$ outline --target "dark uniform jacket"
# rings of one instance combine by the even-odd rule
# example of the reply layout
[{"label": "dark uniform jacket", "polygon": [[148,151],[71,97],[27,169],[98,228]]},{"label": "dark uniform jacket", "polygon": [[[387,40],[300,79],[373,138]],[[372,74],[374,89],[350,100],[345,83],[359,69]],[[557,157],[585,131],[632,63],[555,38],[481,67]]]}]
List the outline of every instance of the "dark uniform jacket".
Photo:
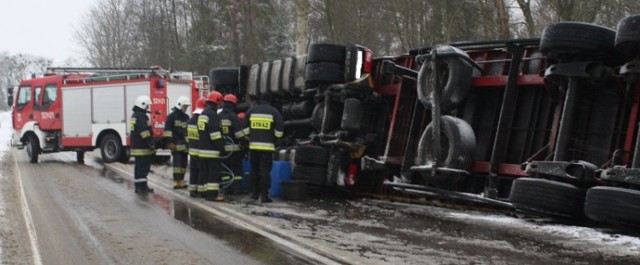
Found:
[{"label": "dark uniform jacket", "polygon": [[188,153],[189,155],[194,157],[198,157],[199,153],[199,136],[197,124],[199,115],[201,114],[193,114],[191,118],[187,121],[187,131],[188,149]]},{"label": "dark uniform jacket", "polygon": [[165,144],[172,143],[176,145],[176,151],[183,152],[187,152],[186,147],[187,121],[189,120],[189,116],[181,110],[174,108],[174,111],[168,115],[165,123],[164,134]]},{"label": "dark uniform jacket", "polygon": [[221,120],[221,126],[223,137],[229,140],[225,140],[225,151],[228,152],[240,151],[239,139],[244,138],[244,132],[241,124],[236,114],[233,110],[233,104],[225,102],[223,105],[222,111],[218,114]]},{"label": "dark uniform jacket", "polygon": [[275,151],[275,142],[276,138],[281,138],[283,135],[283,119],[279,111],[270,105],[265,103],[261,103],[250,108],[246,113],[244,134],[250,138],[249,143],[249,150],[266,151]]},{"label": "dark uniform jacket", "polygon": [[199,151],[199,158],[220,158],[220,150],[224,150],[224,143],[222,139],[221,126],[220,118],[216,112],[217,108],[214,106],[208,105],[198,117]]},{"label": "dark uniform jacket", "polygon": [[155,154],[155,150],[153,146],[153,140],[151,128],[151,123],[147,115],[146,111],[136,106],[134,106],[132,115],[130,123],[130,142],[131,140],[130,152],[131,156],[142,156],[151,155]]}]

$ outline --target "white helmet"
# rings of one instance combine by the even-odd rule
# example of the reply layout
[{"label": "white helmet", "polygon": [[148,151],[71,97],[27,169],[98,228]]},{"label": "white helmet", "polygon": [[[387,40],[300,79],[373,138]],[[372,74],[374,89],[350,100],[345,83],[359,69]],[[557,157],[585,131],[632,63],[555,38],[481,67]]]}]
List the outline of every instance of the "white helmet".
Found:
[{"label": "white helmet", "polygon": [[145,95],[142,95],[137,98],[135,102],[135,106],[145,110],[151,105],[151,101],[149,97]]},{"label": "white helmet", "polygon": [[186,96],[182,96],[178,98],[176,103],[174,107],[178,109],[182,109],[183,106],[190,106],[191,104],[190,99]]}]

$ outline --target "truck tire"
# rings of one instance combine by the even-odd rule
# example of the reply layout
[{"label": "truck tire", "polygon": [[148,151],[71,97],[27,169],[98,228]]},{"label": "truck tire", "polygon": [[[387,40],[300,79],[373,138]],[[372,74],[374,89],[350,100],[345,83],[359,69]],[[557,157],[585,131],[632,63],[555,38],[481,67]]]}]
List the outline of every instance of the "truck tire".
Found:
[{"label": "truck tire", "polygon": [[41,151],[39,141],[36,135],[30,135],[28,138],[27,146],[26,150],[29,158],[29,162],[32,163],[38,163],[38,158]]},{"label": "truck tire", "polygon": [[271,63],[269,62],[263,62],[260,67],[260,76],[259,78],[260,82],[259,87],[259,91],[260,95],[270,93],[270,79]]},{"label": "truck tire", "polygon": [[344,66],[334,63],[322,62],[320,63],[315,63],[307,64],[305,70],[305,80],[308,84],[312,85],[323,84],[330,84],[345,83]]},{"label": "truck tire", "polygon": [[593,220],[606,223],[631,226],[640,227],[640,191],[622,188],[600,186],[588,189],[585,201],[585,206],[584,210],[587,217]]},{"label": "truck tire", "polygon": [[[437,48],[441,53],[452,50],[461,56],[449,56],[438,59],[437,63],[438,79],[444,86],[441,91],[440,105],[442,113],[448,112],[456,108],[466,97],[470,89],[472,80],[473,68],[462,56],[468,56],[463,51],[451,46],[442,46]],[[424,63],[420,69],[418,78],[419,82],[418,93],[419,100],[427,107],[433,108],[433,93],[436,88],[433,70],[430,63]]]},{"label": "truck tire", "polygon": [[599,55],[605,55],[613,51],[616,32],[611,29],[597,25],[577,22],[559,22],[548,26],[543,30],[540,42],[540,48],[542,52],[548,58],[553,60],[564,61],[573,57],[573,55],[588,55],[591,57]]},{"label": "truck tire", "polygon": [[568,217],[581,217],[584,207],[584,199],[585,195],[584,191],[573,185],[561,182],[535,178],[519,178],[514,181],[511,188],[510,201],[515,208],[519,210]]},{"label": "truck tire", "polygon": [[305,90],[306,86],[305,75],[305,71],[307,59],[307,55],[300,55],[295,57],[295,63],[292,70],[293,80],[293,90],[298,92],[302,92]]},{"label": "truck tire", "polygon": [[317,43],[310,46],[308,52],[307,62],[310,63],[328,62],[343,65],[345,64],[346,56],[346,46],[342,45],[325,43]]},{"label": "truck tire", "polygon": [[285,93],[294,94],[294,86],[293,82],[294,78],[295,57],[289,57],[285,59],[284,59],[283,63],[282,74],[282,89],[283,89]]},{"label": "truck tire", "polygon": [[322,166],[326,166],[329,161],[329,149],[321,146],[297,146],[295,152],[295,156],[294,160],[295,164]]},{"label": "truck tire", "polygon": [[282,75],[283,69],[283,61],[281,60],[274,60],[271,64],[270,74],[269,83],[270,81],[269,89],[273,96],[274,95],[281,95],[283,91],[283,73]]},{"label": "truck tire", "polygon": [[122,144],[119,137],[117,135],[110,133],[105,136],[102,140],[100,146],[101,155],[103,162],[107,163],[111,163],[119,161],[123,148]]},{"label": "truck tire", "polygon": [[293,171],[293,179],[298,180],[309,180],[308,184],[322,185],[326,185],[327,181],[327,170],[326,166],[324,167],[305,165],[296,164]]},{"label": "truck tire", "polygon": [[211,69],[209,73],[210,83],[212,90],[219,90],[216,88],[237,88],[239,84],[239,71],[240,71],[238,67],[233,67],[231,68],[215,68]]},{"label": "truck tire", "polygon": [[246,90],[248,95],[251,97],[259,98],[260,94],[260,64],[254,64],[252,65],[251,65],[248,72],[247,83],[247,88]]},{"label": "truck tire", "polygon": [[[469,124],[463,120],[456,117],[448,116],[441,116],[441,133],[440,137],[441,145],[441,154],[438,156],[439,166],[443,167],[468,171],[472,166],[476,144],[476,139],[473,130]],[[433,160],[431,152],[433,144],[433,122],[427,126],[422,135],[419,142],[418,147],[416,165],[424,165]],[[441,172],[436,176],[431,176],[431,172],[423,172],[422,176],[428,183],[435,184],[448,185],[452,188],[458,183],[464,179],[466,175],[450,172]]]},{"label": "truck tire", "polygon": [[626,56],[630,58],[638,57],[640,50],[640,14],[635,16],[631,16],[621,19],[617,25],[617,28],[615,38],[615,48]]}]

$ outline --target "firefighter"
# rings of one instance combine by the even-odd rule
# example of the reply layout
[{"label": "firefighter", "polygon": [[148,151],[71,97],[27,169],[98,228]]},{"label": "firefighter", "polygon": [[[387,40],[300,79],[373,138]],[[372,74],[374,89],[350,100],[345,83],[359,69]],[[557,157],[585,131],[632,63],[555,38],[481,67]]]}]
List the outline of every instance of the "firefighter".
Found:
[{"label": "firefighter", "polygon": [[196,108],[193,113],[192,117],[188,120],[187,125],[188,153],[190,156],[190,169],[189,192],[191,197],[198,197],[199,191],[204,193],[204,184],[200,177],[199,172],[199,167],[203,166],[199,164],[199,146],[198,140],[199,138],[197,124],[198,117],[206,106],[206,98],[199,98],[196,102]]},{"label": "firefighter", "polygon": [[[233,181],[230,187],[230,194],[238,195],[242,193],[241,189],[242,175],[243,172],[242,163],[243,156],[239,141],[244,137],[244,133],[237,115],[234,110],[238,101],[235,95],[229,93],[223,97],[222,109],[219,115],[221,120],[223,137],[225,138],[225,150],[228,155],[223,159],[223,163],[230,169],[233,176]],[[225,177],[230,180],[231,176],[223,176],[223,181],[225,181]]]},{"label": "firefighter", "polygon": [[213,201],[224,201],[224,197],[220,192],[220,182],[221,178],[220,173],[220,157],[221,153],[224,149],[224,143],[222,139],[221,126],[220,118],[217,113],[217,106],[221,104],[223,100],[223,95],[216,91],[212,91],[207,98],[206,103],[206,107],[198,118],[199,150],[199,158],[202,166],[200,169],[200,175],[205,184],[205,188],[202,195],[206,200]]},{"label": "firefighter", "polygon": [[135,193],[150,193],[154,190],[147,186],[147,176],[150,171],[151,162],[152,158],[155,153],[155,149],[153,143],[151,131],[151,123],[147,114],[151,101],[149,97],[144,95],[138,97],[135,102],[131,119],[130,130],[130,134],[131,148],[130,152],[131,156],[135,157],[134,172]]},{"label": "firefighter", "polygon": [[244,131],[249,140],[249,155],[251,167],[250,180],[251,180],[252,194],[251,198],[256,201],[260,195],[260,201],[264,203],[273,202],[269,196],[268,191],[271,179],[270,172],[272,167],[273,157],[275,150],[275,141],[283,136],[283,119],[278,110],[270,105],[271,99],[271,95],[267,93],[261,95],[258,104],[250,108],[246,114],[246,121]]},{"label": "firefighter", "polygon": [[188,159],[187,147],[186,145],[187,141],[186,137],[187,131],[187,122],[190,117],[185,113],[191,104],[188,96],[182,96],[177,99],[176,103],[171,112],[166,118],[164,132],[164,138],[167,149],[171,150],[172,157],[173,171],[174,189],[181,189],[186,188],[184,181]]}]

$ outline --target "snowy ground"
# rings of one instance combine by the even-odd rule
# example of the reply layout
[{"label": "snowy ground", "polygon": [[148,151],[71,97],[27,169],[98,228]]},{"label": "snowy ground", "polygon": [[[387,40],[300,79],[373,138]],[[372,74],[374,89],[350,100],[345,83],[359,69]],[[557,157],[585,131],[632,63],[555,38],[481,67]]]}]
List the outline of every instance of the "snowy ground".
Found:
[{"label": "snowy ground", "polygon": [[[11,136],[12,129],[11,120],[11,116],[10,112],[0,112],[0,161],[5,160],[5,155],[9,149],[9,145]],[[0,225],[5,224],[6,222],[6,203],[0,199]],[[2,238],[0,238],[0,257],[2,257],[2,247],[3,243]],[[0,180],[7,178],[0,171]]]}]

